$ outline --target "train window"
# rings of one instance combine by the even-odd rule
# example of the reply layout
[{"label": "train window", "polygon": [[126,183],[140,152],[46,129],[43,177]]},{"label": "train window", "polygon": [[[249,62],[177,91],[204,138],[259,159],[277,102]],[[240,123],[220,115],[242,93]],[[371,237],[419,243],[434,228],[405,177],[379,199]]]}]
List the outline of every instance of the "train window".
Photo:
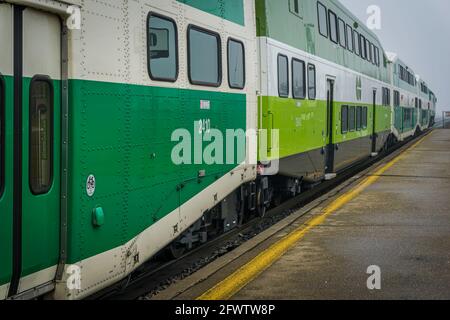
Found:
[{"label": "train window", "polygon": [[153,80],[175,82],[178,75],[178,59],[177,36],[177,28],[174,20],[165,17],[150,13],[148,17],[147,42],[148,50],[148,69],[150,77]]},{"label": "train window", "polygon": [[315,100],[316,98],[316,69],[315,65],[309,64],[308,65],[308,96],[310,100]]},{"label": "train window", "polygon": [[354,42],[354,51],[356,55],[360,56],[360,47],[361,49],[360,40],[360,36],[358,32],[356,31],[355,30],[353,34]]},{"label": "train window", "polygon": [[329,20],[330,40],[335,43],[337,44],[339,35],[338,37],[337,24],[337,17],[335,13],[330,10],[329,11]]},{"label": "train window", "polygon": [[327,9],[322,3],[318,2],[317,7],[318,13],[318,17],[319,33],[323,36],[327,37],[328,39],[328,24],[327,13]]},{"label": "train window", "polygon": [[30,86],[30,97],[29,116],[30,132],[29,136],[30,142],[29,152],[30,188],[33,194],[37,195],[47,193],[51,188],[53,177],[53,111],[54,107],[53,103],[53,85],[51,79],[45,76],[37,76],[32,79]]},{"label": "train window", "polygon": [[297,16],[297,17],[302,18],[302,8],[300,2],[300,0],[290,0],[289,3],[290,3],[289,8],[290,12]]},{"label": "train window", "polygon": [[373,63],[371,64],[375,64],[375,48],[373,44],[371,42],[370,44],[370,55],[371,59],[369,60]]},{"label": "train window", "polygon": [[4,188],[5,168],[5,88],[3,78],[0,73],[0,197],[3,193]]},{"label": "train window", "polygon": [[380,66],[380,61],[379,48],[377,47],[375,47],[375,62],[378,67]]},{"label": "train window", "polygon": [[368,117],[368,109],[367,107],[363,107],[362,110],[362,117],[361,115],[362,121],[362,129],[367,129]]},{"label": "train window", "polygon": [[219,34],[191,25],[188,29],[188,57],[189,79],[192,84],[219,87],[222,81],[221,68],[221,42]]},{"label": "train window", "polygon": [[299,11],[299,5],[298,0],[294,0],[294,9],[295,13],[297,13],[298,15]]},{"label": "train window", "polygon": [[368,42],[367,40],[368,51],[369,55],[368,53],[368,61],[371,62],[372,62],[373,58],[373,53],[372,49],[373,49],[372,45],[369,40]]},{"label": "train window", "polygon": [[343,134],[348,132],[348,106],[342,106],[341,113],[341,131]]},{"label": "train window", "polygon": [[366,57],[367,61],[371,61],[371,54],[370,47],[370,43],[368,39],[366,39],[365,46],[366,53]]},{"label": "train window", "polygon": [[400,106],[400,95],[398,91],[394,91],[394,106],[396,107]]},{"label": "train window", "polygon": [[391,97],[390,96],[391,92],[390,89],[386,88],[382,88],[382,104],[385,106],[390,106],[390,101]]},{"label": "train window", "polygon": [[279,96],[282,97],[287,98],[289,95],[289,81],[288,60],[287,56],[286,56],[279,54],[278,57],[278,88]]},{"label": "train window", "polygon": [[230,87],[236,89],[243,89],[245,86],[245,53],[244,44],[240,41],[229,39],[228,42],[228,79]]},{"label": "train window", "polygon": [[305,70],[305,63],[302,61],[297,59],[293,59],[292,62],[292,75],[293,97],[297,99],[304,99],[306,95],[306,84],[305,77],[306,79]]},{"label": "train window", "polygon": [[348,117],[348,131],[353,132],[351,131],[355,131],[355,108],[356,107],[352,106],[350,108],[349,106]]},{"label": "train window", "polygon": [[356,107],[356,130],[359,131],[361,130],[362,124],[362,107]]},{"label": "train window", "polygon": [[362,35],[360,35],[360,47],[361,57],[364,59],[368,58],[367,57],[366,45],[365,47],[366,40],[365,37]]},{"label": "train window", "polygon": [[346,25],[346,35],[347,49],[352,52],[353,52],[354,48],[353,29],[348,25]]},{"label": "train window", "polygon": [[340,45],[344,48],[347,48],[346,26],[345,22],[341,19],[339,17],[338,21],[339,29],[339,41]]}]

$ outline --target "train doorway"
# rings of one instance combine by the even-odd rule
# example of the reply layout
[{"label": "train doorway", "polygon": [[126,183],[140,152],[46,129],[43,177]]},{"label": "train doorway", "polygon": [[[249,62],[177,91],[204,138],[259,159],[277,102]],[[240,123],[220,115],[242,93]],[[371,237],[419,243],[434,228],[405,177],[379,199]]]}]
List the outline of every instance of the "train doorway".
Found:
[{"label": "train doorway", "polygon": [[326,126],[326,130],[327,144],[325,156],[325,175],[326,179],[331,179],[335,177],[334,168],[334,156],[335,150],[333,130],[334,116],[333,118],[334,108],[334,86],[335,82],[331,79],[327,79],[327,105]]},{"label": "train doorway", "polygon": [[54,283],[59,257],[61,189],[60,157],[61,149],[61,19],[53,14],[23,6],[1,3],[0,9],[0,72],[3,78],[1,90],[4,94],[4,132],[1,143],[3,150],[0,165],[5,167],[0,198],[1,229],[0,234],[0,298],[11,297],[24,294],[35,288],[46,293]]},{"label": "train doorway", "polygon": [[373,91],[372,116],[372,155],[376,155],[377,151],[377,142],[376,123],[377,123],[376,118],[376,111],[377,95],[377,91],[375,88]]}]

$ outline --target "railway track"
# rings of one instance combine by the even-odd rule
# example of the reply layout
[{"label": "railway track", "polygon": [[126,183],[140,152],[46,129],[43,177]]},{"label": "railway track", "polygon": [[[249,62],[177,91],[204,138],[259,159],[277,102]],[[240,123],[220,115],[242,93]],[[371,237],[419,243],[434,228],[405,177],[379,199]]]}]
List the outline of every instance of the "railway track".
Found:
[{"label": "railway track", "polygon": [[398,150],[408,146],[419,137],[427,134],[432,131],[427,131],[420,135],[409,139],[374,157],[363,161],[353,166],[349,169],[341,173],[334,179],[320,184],[268,211],[264,218],[255,218],[243,225],[204,244],[199,246],[177,259],[165,261],[160,255],[137,270],[126,279],[115,285],[90,296],[85,300],[134,300],[142,298],[148,299],[172,285],[196,272],[218,258],[237,248],[242,244],[284,219],[301,207],[317,199],[351,178]]}]

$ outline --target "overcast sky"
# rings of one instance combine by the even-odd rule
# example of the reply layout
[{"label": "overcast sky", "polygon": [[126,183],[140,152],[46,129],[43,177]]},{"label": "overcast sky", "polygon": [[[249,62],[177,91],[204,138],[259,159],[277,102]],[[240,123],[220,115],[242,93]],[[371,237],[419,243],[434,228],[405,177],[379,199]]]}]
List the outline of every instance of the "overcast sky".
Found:
[{"label": "overcast sky", "polygon": [[450,111],[450,0],[445,0],[340,0],[345,6],[364,22],[368,19],[367,8],[371,5],[378,5],[381,10],[381,30],[375,30],[381,41],[386,51],[394,52],[428,83],[429,87],[434,91],[438,99],[438,111],[446,110]]}]

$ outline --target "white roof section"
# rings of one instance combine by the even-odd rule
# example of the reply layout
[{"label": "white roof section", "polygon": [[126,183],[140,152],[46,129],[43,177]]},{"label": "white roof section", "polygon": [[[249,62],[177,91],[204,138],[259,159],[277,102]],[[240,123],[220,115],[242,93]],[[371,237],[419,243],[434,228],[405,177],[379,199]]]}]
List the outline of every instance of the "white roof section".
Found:
[{"label": "white roof section", "polygon": [[394,63],[398,58],[398,54],[391,52],[386,51],[386,56],[388,60],[392,63]]}]

